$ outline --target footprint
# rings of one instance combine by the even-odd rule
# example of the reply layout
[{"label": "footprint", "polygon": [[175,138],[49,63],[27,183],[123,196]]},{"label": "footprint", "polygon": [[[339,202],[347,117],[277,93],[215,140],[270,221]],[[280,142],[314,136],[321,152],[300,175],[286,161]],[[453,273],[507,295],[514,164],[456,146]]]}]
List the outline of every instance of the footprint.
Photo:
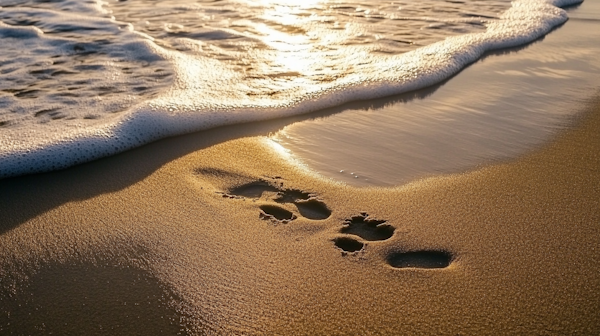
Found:
[{"label": "footprint", "polygon": [[[420,251],[394,252],[387,256],[386,261],[391,267],[398,268],[421,268],[425,269],[444,268],[448,267],[452,262],[454,258],[452,254],[446,251],[438,250],[423,250]],[[360,215],[350,217],[344,221],[344,225],[339,232],[349,235],[353,235],[367,241],[379,241],[386,240],[392,237],[395,231],[394,227],[388,224],[386,220],[379,220],[372,218],[365,212],[361,212]],[[346,236],[341,236],[333,239],[335,246],[343,251],[342,255],[363,250],[366,245],[361,240]]]},{"label": "footprint", "polygon": [[423,268],[427,269],[440,268],[445,268],[449,266],[453,259],[453,256],[449,253],[445,251],[426,250],[424,251],[396,252],[391,254],[386,258],[389,265],[395,268]]},{"label": "footprint", "polygon": [[285,189],[279,191],[274,201],[280,203],[291,203],[295,205],[302,216],[309,219],[316,220],[321,220],[329,218],[331,214],[331,210],[324,203],[317,199],[315,195],[295,189]]},{"label": "footprint", "polygon": [[364,243],[349,237],[338,237],[333,239],[334,244],[339,248],[345,252],[356,252],[362,250],[364,246]]},{"label": "footprint", "polygon": [[298,217],[286,209],[273,205],[262,205],[259,207],[261,211],[259,215],[260,219],[269,220],[282,223],[288,223]]},{"label": "footprint", "polygon": [[295,189],[280,189],[275,201],[279,203],[292,203],[296,202],[300,200],[309,200],[313,196],[312,194]]},{"label": "footprint", "polygon": [[322,220],[331,217],[331,210],[313,194],[295,189],[286,189],[282,187],[277,187],[263,180],[242,185],[238,187],[231,189],[227,195],[239,196],[249,198],[261,198],[270,193],[275,193],[271,200],[281,204],[291,203],[297,207],[298,211],[303,217],[314,220]]},{"label": "footprint", "polygon": [[270,184],[265,181],[257,181],[255,182],[249,183],[235,188],[230,191],[231,194],[248,198],[261,198],[265,192],[279,192],[279,189],[270,185]]},{"label": "footprint", "polygon": [[344,226],[339,232],[358,236],[365,240],[372,241],[376,241],[389,239],[393,235],[395,228],[388,224],[386,220],[380,220],[369,218],[368,214],[363,211],[360,215],[351,217],[344,222]]},{"label": "footprint", "polygon": [[294,203],[301,215],[309,219],[316,220],[323,220],[329,218],[331,214],[331,210],[322,202],[316,199],[312,198],[307,200],[299,200]]}]

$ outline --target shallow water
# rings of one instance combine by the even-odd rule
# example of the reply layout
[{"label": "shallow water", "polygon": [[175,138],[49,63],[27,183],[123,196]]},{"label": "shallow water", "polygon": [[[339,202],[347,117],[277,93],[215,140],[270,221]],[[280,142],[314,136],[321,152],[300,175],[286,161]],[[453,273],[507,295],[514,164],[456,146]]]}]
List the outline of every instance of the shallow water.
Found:
[{"label": "shallow water", "polygon": [[141,41],[148,36],[131,33],[132,31],[147,34],[157,45],[192,56],[194,60],[210,58],[219,73],[235,72],[243,75],[241,79],[247,82],[244,89],[232,82],[231,88],[218,90],[226,96],[237,90],[248,90],[241,94],[272,97],[297,86],[317,85],[331,78],[349,76],[353,71],[351,55],[358,52],[364,55],[400,54],[454,35],[485,30],[485,23],[497,19],[509,6],[507,1],[452,3],[437,1],[413,3],[336,3],[318,2],[298,4],[287,1],[218,1],[200,1],[192,3],[188,1],[112,1],[101,4],[64,2],[50,3],[43,1],[3,1],[0,21],[5,24],[2,36],[8,44],[0,64],[3,127],[10,128],[20,127],[31,128],[38,124],[65,124],[65,120],[80,120],[79,126],[86,125],[84,120],[108,118],[117,113],[122,113],[135,104],[155,97],[172,85],[175,69],[150,50],[140,51],[130,45],[131,39]]}]

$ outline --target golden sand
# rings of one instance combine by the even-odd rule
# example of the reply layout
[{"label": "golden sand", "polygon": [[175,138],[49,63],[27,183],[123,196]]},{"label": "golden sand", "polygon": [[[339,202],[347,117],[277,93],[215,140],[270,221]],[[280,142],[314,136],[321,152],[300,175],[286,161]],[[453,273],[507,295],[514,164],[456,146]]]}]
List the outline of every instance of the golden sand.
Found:
[{"label": "golden sand", "polygon": [[[598,334],[600,330],[600,131],[600,104],[594,101],[578,126],[561,134],[549,146],[517,160],[458,175],[430,178],[395,188],[358,189],[324,179],[282,158],[265,137],[249,136],[226,141],[228,128],[161,141],[133,151],[59,172],[0,181],[0,280],[0,330],[2,334],[161,334],[305,334]],[[403,261],[406,252],[418,252],[415,260]],[[357,252],[344,252],[334,241],[348,250],[362,246]]]}]

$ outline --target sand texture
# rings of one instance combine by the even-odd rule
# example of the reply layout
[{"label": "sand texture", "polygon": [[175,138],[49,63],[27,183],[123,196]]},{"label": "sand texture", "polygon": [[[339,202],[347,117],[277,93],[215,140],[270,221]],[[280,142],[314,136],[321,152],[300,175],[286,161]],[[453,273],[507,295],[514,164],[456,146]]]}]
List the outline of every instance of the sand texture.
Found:
[{"label": "sand texture", "polygon": [[268,139],[249,133],[232,135],[233,127],[164,140],[130,152],[62,171],[0,181],[0,333],[5,334],[200,334],[342,334],[492,334],[600,334],[600,145],[600,104],[595,100],[575,127],[559,135],[549,146],[517,160],[465,173],[426,179],[396,188],[360,189],[326,180],[284,159]]}]

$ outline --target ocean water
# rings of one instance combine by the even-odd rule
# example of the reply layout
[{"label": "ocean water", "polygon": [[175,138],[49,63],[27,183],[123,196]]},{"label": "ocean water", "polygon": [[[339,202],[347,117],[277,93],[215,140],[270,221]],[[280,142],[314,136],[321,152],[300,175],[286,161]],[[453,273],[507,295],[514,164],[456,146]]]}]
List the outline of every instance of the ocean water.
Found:
[{"label": "ocean water", "polygon": [[389,96],[424,88],[447,79],[480,58],[486,52],[532,42],[569,18],[561,7],[580,2],[576,0],[462,1],[378,1],[360,2],[338,1],[141,1],[56,1],[0,0],[0,39],[3,49],[0,59],[0,177],[55,170],[127,150],[161,138],[220,126],[303,114],[353,101]]}]

